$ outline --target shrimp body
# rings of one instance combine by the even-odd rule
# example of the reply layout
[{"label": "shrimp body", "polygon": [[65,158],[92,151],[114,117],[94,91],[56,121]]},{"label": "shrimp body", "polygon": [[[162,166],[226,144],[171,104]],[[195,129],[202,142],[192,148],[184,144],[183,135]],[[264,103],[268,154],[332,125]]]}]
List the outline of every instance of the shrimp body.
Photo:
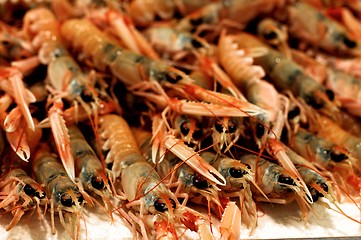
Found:
[{"label": "shrimp body", "polygon": [[[111,161],[108,159],[113,159],[113,171],[115,170],[114,175],[118,176],[118,168],[121,168],[119,174],[122,180],[122,188],[129,201],[133,201],[140,197],[145,207],[143,214],[156,214],[157,212],[154,206],[159,201],[163,202],[163,198],[169,195],[168,189],[162,184],[157,185],[160,181],[159,175],[155,172],[150,164],[145,160],[140,151],[130,129],[125,121],[117,116],[113,115],[113,116],[107,115],[100,121],[105,125],[100,125],[107,128],[105,124],[109,121],[116,119],[118,129],[114,132],[114,125],[111,133],[101,127],[102,137],[107,139],[103,147],[111,147],[106,159],[106,161]],[[113,148],[116,149],[117,153],[115,156]],[[119,151],[121,145],[124,151]],[[121,127],[120,124],[124,124]]]},{"label": "shrimp body", "polygon": [[[238,228],[231,228],[236,225],[240,226],[241,222],[239,218],[236,217],[238,208],[232,210],[232,212],[236,216],[223,216],[228,214],[226,212],[227,208],[225,202],[229,202],[229,198],[219,195],[219,189],[215,185],[215,184],[208,181],[198,174],[191,168],[185,164],[181,163],[181,160],[172,153],[166,153],[163,161],[157,165],[157,171],[161,173],[161,175],[167,176],[172,169],[178,169],[173,173],[178,182],[170,182],[169,186],[176,187],[175,194],[177,197],[184,198],[182,205],[185,205],[189,200],[196,203],[207,201],[209,206],[218,214],[222,216],[221,223],[225,223],[224,230],[231,232],[236,236],[238,235]],[[232,221],[234,225],[228,226],[226,225],[227,221]],[[204,233],[207,231],[203,230],[199,234],[205,239]],[[173,176],[171,176],[171,181],[172,181]],[[222,233],[222,228],[220,230]]]},{"label": "shrimp body", "polygon": [[361,156],[361,138],[353,135],[349,133],[340,127],[334,122],[330,119],[324,116],[320,116],[320,123],[322,127],[317,130],[317,135],[326,139],[336,144],[345,148],[349,151],[350,155],[354,157],[357,161],[352,164],[359,171],[361,171],[361,166],[360,162]]},{"label": "shrimp body", "polygon": [[[172,169],[176,169],[170,178],[168,186],[176,188],[175,193],[176,197],[181,197],[185,199],[182,204],[185,205],[189,198],[192,201],[193,198],[201,195],[209,201],[213,201],[216,205],[220,205],[218,197],[218,188],[214,184],[209,182],[190,167],[182,162],[180,159],[171,152],[166,152],[164,158],[164,160],[156,163],[156,168],[159,176],[163,178],[168,176]],[[151,146],[151,132],[139,129],[132,129],[143,154],[149,162],[152,157]],[[173,182],[174,177],[175,181]]]},{"label": "shrimp body", "polygon": [[[249,48],[250,49],[242,48],[237,44],[237,40],[241,36],[233,35],[228,35],[222,34],[219,43],[220,50],[218,54],[222,65],[230,76],[235,85],[240,88],[243,89],[246,94],[246,98],[252,103],[260,107],[265,110],[264,118],[263,121],[270,122],[274,122],[276,118],[276,115],[280,108],[280,104],[279,95],[275,88],[269,83],[261,79],[266,74],[260,66],[254,65],[254,56],[265,54],[266,49],[261,47]],[[261,94],[267,92],[267,95]]]},{"label": "shrimp body", "polygon": [[256,195],[256,198],[262,201],[267,201],[281,204],[285,204],[291,201],[296,200],[300,208],[303,219],[307,222],[308,216],[308,210],[310,207],[309,203],[313,203],[313,198],[307,187],[307,194],[303,191],[301,191],[301,188],[296,185],[293,179],[288,175],[286,170],[280,166],[257,156],[255,155],[249,154],[241,157],[242,163],[247,163],[251,168],[254,172],[257,166],[257,172],[256,181],[255,181],[261,190],[267,197]]},{"label": "shrimp body", "polygon": [[230,158],[223,156],[216,156],[214,153],[205,151],[207,152],[201,153],[201,154],[207,162],[209,162],[218,169],[221,174],[225,177],[226,181],[226,185],[221,187],[223,191],[224,190],[228,192],[239,190],[243,188],[252,181],[254,177],[254,173],[250,169],[249,165],[244,164],[238,160]]},{"label": "shrimp body", "polygon": [[[263,69],[259,66],[253,65],[253,61],[263,67],[266,67],[261,63],[257,62],[257,59],[262,59],[267,57],[272,50],[267,48],[267,46],[251,36],[242,33],[237,35],[226,35],[222,33],[219,43],[220,49],[222,50],[219,54],[222,65],[229,74],[234,82],[246,92],[247,99],[252,103],[264,109],[264,114],[257,115],[257,122],[252,122],[252,126],[254,130],[254,136],[260,149],[264,146],[269,153],[287,170],[297,186],[304,190],[309,195],[306,185],[301,179],[301,177],[282,147],[279,140],[283,129],[285,110],[288,104],[288,99],[278,93],[276,89],[272,85],[261,79],[264,74]],[[294,83],[282,87],[289,88]],[[272,71],[277,71],[272,66]],[[267,62],[267,64],[273,64],[273,62]],[[247,40],[251,42],[242,42]],[[266,68],[266,72],[269,70]]]},{"label": "shrimp body", "polygon": [[269,76],[270,76],[277,87],[283,90],[289,89],[293,94],[302,98],[310,105],[317,109],[324,109],[329,112],[333,113],[338,112],[338,109],[332,101],[332,97],[327,95],[324,87],[319,83],[307,75],[305,73],[302,68],[291,60],[288,59],[277,51],[270,48],[255,37],[245,33],[241,33],[239,39],[238,44],[244,48],[264,47],[267,48],[267,53],[261,56],[255,57],[255,63],[261,65]]},{"label": "shrimp body", "polygon": [[[232,97],[227,97],[216,92],[208,91],[191,83],[192,79],[186,74],[163,61],[152,60],[148,58],[122,48],[107,38],[108,37],[88,21],[84,20],[74,19],[65,22],[61,28],[64,37],[75,49],[80,50],[85,57],[90,58],[95,67],[102,71],[109,68],[113,75],[125,84],[130,90],[163,108],[171,109],[179,113],[202,115],[219,115],[226,116],[230,114],[233,116],[242,116],[257,115],[261,110],[256,106]],[[212,103],[187,102],[173,98],[171,99],[164,93],[164,87],[170,87],[184,91],[191,96],[199,100]],[[227,111],[236,107],[242,110]]]},{"label": "shrimp body", "polygon": [[[78,215],[81,211],[81,205],[84,199],[84,198],[76,184],[70,179],[61,163],[54,154],[52,154],[47,146],[43,144],[40,146],[35,154],[32,165],[32,171],[37,181],[40,184],[44,185],[46,193],[50,201],[51,213],[52,233],[55,234],[54,213],[55,211],[59,213],[61,223],[66,230],[67,228],[66,223],[63,218],[63,211],[65,212],[65,216],[69,218],[73,214],[79,217]],[[71,230],[68,230],[75,239],[79,230],[71,226]],[[75,222],[70,220],[72,224],[76,225],[80,223],[78,217]]]},{"label": "shrimp body", "polygon": [[[88,84],[87,77],[82,71],[80,67],[67,50],[60,35],[59,27],[59,23],[54,15],[50,10],[43,8],[38,8],[27,12],[24,18],[24,30],[38,51],[38,57],[41,63],[48,65],[48,77],[52,87],[53,99],[53,105],[49,110],[48,117],[52,131],[60,157],[66,170],[70,177],[74,180],[75,176],[74,169],[74,161],[69,144],[70,142],[67,129],[63,115],[63,104],[62,99],[66,99],[77,106],[78,102],[84,106],[86,102],[94,101],[91,109],[88,107],[88,116],[91,110],[96,110],[96,103],[95,99],[97,95],[90,84]],[[90,98],[90,101],[86,100]]]},{"label": "shrimp body", "polygon": [[216,3],[211,3],[206,5],[199,9],[194,12],[191,13],[184,18],[178,23],[176,28],[177,30],[181,30],[187,32],[196,32],[197,29],[200,25],[205,24],[213,24],[220,21],[222,17],[220,15],[222,8],[222,4],[220,3],[214,2]]},{"label": "shrimp body", "polygon": [[173,17],[175,9],[176,9],[176,1],[170,0],[157,0],[152,2],[140,0],[135,0],[130,3],[129,10],[130,14],[134,20],[136,24],[143,25],[147,25],[153,21],[156,15],[157,15],[163,19],[169,19]]},{"label": "shrimp body", "polygon": [[[333,187],[334,185],[332,181],[328,179],[319,172],[317,168],[302,157],[287,147],[287,152],[290,157],[295,164],[297,169],[307,185],[311,194],[312,200],[313,202],[317,202],[320,197],[325,197],[333,206],[337,208],[337,212],[353,220],[354,221],[358,221],[351,218],[338,206],[338,201],[335,195]],[[341,173],[343,178],[347,180],[349,186],[349,184],[354,188],[352,181],[356,177],[352,171],[351,176],[349,172],[342,171]],[[307,220],[307,212],[303,211],[303,215]],[[332,174],[332,178],[336,175]],[[346,188],[350,188],[347,185]],[[299,201],[299,205],[302,206]],[[327,202],[327,207],[329,207]],[[332,172],[335,173],[335,171]]]},{"label": "shrimp body", "polygon": [[[129,160],[133,163],[121,174],[123,190],[129,201],[132,201],[137,198],[149,192],[150,193],[141,198],[145,206],[146,211],[142,214],[154,214],[159,212],[156,207],[159,201],[165,197],[163,196],[169,196],[169,190],[163,185],[158,185],[161,179],[159,176],[147,162],[135,162],[137,161],[135,156],[131,156]],[[146,181],[139,181],[140,178]]]},{"label": "shrimp body", "polygon": [[252,197],[251,185],[261,191],[257,185],[254,180],[254,172],[251,171],[251,167],[247,164],[242,163],[241,161],[223,156],[216,156],[214,153],[205,151],[201,153],[202,157],[213,166],[223,175],[226,180],[226,185],[220,187],[223,192],[221,196],[223,195],[231,197],[238,197],[240,201],[241,214],[242,218],[241,217],[242,222],[246,224],[253,231],[257,224],[257,209],[256,204]]},{"label": "shrimp body", "polygon": [[[122,189],[129,203],[127,205],[140,213],[140,220],[143,221],[146,216],[154,216],[152,222],[159,227],[161,227],[156,219],[160,217],[163,218],[163,223],[168,225],[169,234],[176,238],[176,231],[173,223],[182,223],[189,227],[189,217],[195,220],[192,226],[196,225],[205,235],[209,231],[205,229],[201,217],[197,215],[189,209],[178,205],[175,197],[161,181],[160,177],[150,164],[146,160],[142,155],[133,134],[126,121],[118,115],[107,115],[100,118],[100,135],[105,141],[103,146],[103,150],[110,150],[106,158],[106,162],[113,162],[113,170],[115,176],[120,176],[121,180]],[[142,236],[147,236],[147,233],[143,227],[141,227]]]},{"label": "shrimp body", "polygon": [[70,43],[76,49],[82,52],[84,56],[90,58],[95,67],[104,72],[108,67],[114,76],[115,76],[128,86],[132,86],[150,80],[155,80],[161,84],[165,82],[177,83],[183,79],[187,82],[190,78],[180,71],[173,68],[164,62],[152,60],[143,56],[122,48],[112,41],[103,33],[88,21],[84,20],[74,19],[65,22],[60,29],[65,40]]},{"label": "shrimp body", "polygon": [[100,135],[105,141],[103,146],[103,150],[109,150],[105,160],[108,163],[113,163],[112,171],[115,178],[121,176],[122,188],[129,202],[141,197],[141,201],[146,205],[145,214],[157,212],[154,206],[158,200],[169,196],[169,190],[162,184],[157,184],[161,181],[159,175],[154,171],[152,166],[147,162],[140,151],[137,143],[126,121],[118,115],[107,115],[100,118],[100,127],[99,129]]},{"label": "shrimp body", "polygon": [[33,166],[33,171],[36,177],[37,181],[41,184],[45,184],[46,188],[47,194],[54,202],[55,206],[61,209],[70,210],[75,205],[75,201],[82,203],[82,198],[78,188],[74,182],[70,180],[61,164],[54,155],[49,152],[42,153],[38,149],[37,155],[34,159]]},{"label": "shrimp body", "polygon": [[196,50],[204,48],[205,49],[209,47],[206,41],[187,32],[179,31],[173,28],[167,27],[150,27],[145,32],[145,36],[147,37],[151,44],[157,51],[162,52],[164,56],[171,55],[175,56],[175,59],[177,53],[181,54],[185,54],[191,52],[192,50]]},{"label": "shrimp body", "polygon": [[325,82],[329,68],[325,64],[315,60],[315,59],[310,56],[305,52],[300,50],[293,49],[289,49],[291,53],[289,54],[291,54],[290,58],[302,67],[307,74],[318,82],[323,83]]},{"label": "shrimp body", "polygon": [[135,0],[130,3],[129,8],[129,12],[131,16],[137,25],[145,26],[146,25],[150,25],[154,20],[157,15],[163,20],[167,20],[171,19],[176,12],[181,12],[183,15],[192,11],[212,1],[209,0],[203,0],[195,1],[183,0],[179,1],[169,0],[156,0],[151,2],[142,0]]},{"label": "shrimp body", "polygon": [[32,48],[24,41],[19,37],[16,35],[19,35],[16,29],[10,26],[3,22],[0,22],[0,61],[3,62],[4,60],[4,66],[9,64],[12,61],[20,60],[24,58],[29,57],[32,55]]},{"label": "shrimp body", "polygon": [[[30,191],[28,193],[32,192],[35,194],[28,194],[38,197],[39,199],[44,197],[45,196],[42,190],[42,187],[34,180],[25,173],[25,171],[20,168],[15,168],[10,171],[10,172],[3,175],[3,180],[2,184],[8,180],[13,179],[17,179],[23,184],[20,184],[16,187],[15,188],[18,193],[22,190],[25,191],[25,189]],[[12,188],[10,188],[6,190],[12,190]],[[4,185],[3,188],[4,190]]]},{"label": "shrimp body", "polygon": [[199,26],[203,25],[213,25],[217,24],[223,20],[230,20],[236,23],[240,27],[242,27],[257,16],[258,14],[271,12],[274,9],[284,4],[284,0],[274,0],[270,1],[258,0],[251,1],[243,0],[231,0],[227,1],[219,1],[208,4],[186,16],[178,24],[177,28],[186,31],[195,31]]},{"label": "shrimp body", "polygon": [[70,143],[74,157],[75,161],[76,172],[79,178],[86,190],[97,193],[101,196],[105,196],[103,192],[106,192],[106,188],[108,184],[108,178],[104,168],[103,167],[101,162],[80,131],[74,124],[68,128],[71,142]]},{"label": "shrimp body", "polygon": [[[317,201],[320,196],[322,196],[322,194],[318,194],[321,192],[329,194],[329,190],[328,192],[329,187],[327,186],[326,182],[328,182],[324,176],[322,176],[318,169],[311,163],[291,149],[285,146],[286,151],[295,165],[298,171],[304,180],[310,190],[313,201]],[[343,157],[342,155],[339,157]]]},{"label": "shrimp body", "polygon": [[329,52],[339,54],[346,54],[356,56],[360,56],[361,52],[360,44],[349,34],[345,28],[334,20],[325,15],[315,8],[308,4],[298,0],[297,2],[288,6],[288,12],[289,32],[294,36],[303,40],[304,40]]},{"label": "shrimp body", "polygon": [[276,164],[270,162],[262,158],[258,159],[258,166],[256,164],[258,156],[249,154],[241,157],[242,163],[250,165],[252,171],[255,171],[255,168],[258,167],[257,172],[258,175],[256,183],[264,193],[268,196],[272,198],[281,198],[285,196],[290,193],[294,183],[291,177],[286,174],[284,169],[280,166]]},{"label": "shrimp body", "polygon": [[[41,185],[31,178],[27,174],[23,169],[15,167],[8,172],[2,175],[0,183],[1,195],[2,200],[0,203],[0,208],[6,210],[10,210],[14,216],[10,223],[6,227],[7,232],[14,227],[21,219],[22,215],[28,210],[34,209],[39,206],[41,200],[45,198],[45,194]],[[3,164],[2,168],[3,167],[8,164]],[[40,217],[40,211],[38,211],[39,215]]]},{"label": "shrimp body", "polygon": [[[1,185],[3,189],[9,187],[11,187],[6,190],[10,191],[14,189],[13,188],[14,182],[18,186],[14,188],[19,194],[23,190],[29,197],[36,197],[39,199],[43,199],[45,196],[45,194],[42,187],[26,173],[24,169],[25,169],[27,164],[20,159],[19,157],[15,156],[13,152],[7,151],[9,149],[6,149],[7,154],[2,157],[2,161],[1,170],[2,174]],[[34,142],[38,142],[36,138],[35,134],[30,136],[34,137]],[[31,149],[32,151],[34,148],[34,144]]]},{"label": "shrimp body", "polygon": [[[279,88],[284,89],[290,89],[294,94],[303,98],[309,103],[311,104],[313,100],[316,92],[324,93],[325,91],[321,85],[309,77],[304,74],[300,67],[299,67],[283,57],[283,56],[274,51],[269,48],[269,53],[265,57],[261,57],[259,61],[257,58],[256,62],[263,66],[265,70],[269,73],[271,77],[276,83]],[[316,104],[324,104],[321,102],[316,102]]]},{"label": "shrimp body", "polygon": [[319,197],[324,197],[324,194],[329,194],[329,190],[328,181],[321,175],[317,172],[313,170],[306,167],[300,166],[297,169],[307,185],[308,185],[310,191],[314,202],[318,201]]},{"label": "shrimp body", "polygon": [[326,82],[326,86],[334,92],[337,98],[341,102],[342,106],[346,108],[348,112],[357,116],[361,116],[360,108],[361,100],[361,81],[360,79],[341,71],[329,69],[329,73]]},{"label": "shrimp body", "polygon": [[347,150],[337,145],[326,139],[322,138],[303,129],[301,129],[296,133],[293,149],[298,153],[305,158],[315,162],[328,169],[332,169],[333,166],[338,165],[337,163],[345,161],[349,158]]},{"label": "shrimp body", "polygon": [[[136,161],[136,157],[142,156],[135,139],[129,127],[127,122],[122,118],[118,116],[109,114],[105,116],[100,119],[100,127],[99,131],[102,138],[106,140],[104,143],[103,148],[105,150],[110,150],[107,155],[105,160],[107,164],[109,163],[113,163],[112,171],[115,178],[120,176],[122,172],[122,168],[128,166],[134,161]],[[130,195],[134,197],[134,194]]]},{"label": "shrimp body", "polygon": [[288,39],[286,26],[279,23],[270,18],[266,18],[262,20],[261,20],[257,27],[257,31],[258,35],[262,37],[266,42],[273,46],[279,46],[287,42],[287,37]]},{"label": "shrimp body", "polygon": [[[6,182],[6,180],[13,179],[18,179],[24,185],[19,185],[17,189],[18,193],[21,190],[26,190],[22,188],[24,188],[29,189],[29,193],[34,191],[34,194],[29,194],[37,197],[40,199],[45,197],[45,195],[43,191],[42,192],[42,187],[34,180],[30,177],[26,173],[23,169],[19,168],[13,168],[12,170],[4,175],[2,176],[4,177],[3,181]],[[10,189],[7,190],[11,190],[11,187]]]},{"label": "shrimp body", "polygon": [[86,78],[80,67],[72,57],[63,43],[59,30],[59,23],[54,15],[50,10],[43,8],[37,8],[26,13],[24,20],[24,30],[32,41],[33,45],[38,51],[39,60],[44,64],[48,64],[48,74],[52,87],[59,92],[65,92],[65,97],[70,100],[74,100],[79,97],[85,88]]}]

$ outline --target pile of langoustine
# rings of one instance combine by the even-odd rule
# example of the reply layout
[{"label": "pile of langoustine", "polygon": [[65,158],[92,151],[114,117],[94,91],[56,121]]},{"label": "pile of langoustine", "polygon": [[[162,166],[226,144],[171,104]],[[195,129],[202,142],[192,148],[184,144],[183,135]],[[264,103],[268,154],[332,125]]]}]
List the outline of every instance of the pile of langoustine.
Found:
[{"label": "pile of langoustine", "polygon": [[186,229],[198,232],[200,238],[211,239],[210,218],[192,209],[189,204],[208,204],[208,209],[221,220],[219,229],[222,239],[238,239],[241,223],[253,231],[257,225],[257,203],[262,201],[282,204],[297,201],[301,216],[306,222],[313,203],[323,201],[341,214],[345,215],[338,205],[342,198],[358,202],[360,198],[361,147],[359,59],[361,55],[360,17],[361,5],[356,1],[268,1],[262,0],[186,1],[52,1],[43,3],[19,0],[0,3],[0,53],[1,123],[1,214],[13,214],[12,220],[6,228],[10,230],[19,222],[24,214],[36,211],[41,216],[50,209],[53,233],[55,233],[54,214],[58,215],[61,223],[72,238],[78,238],[84,208],[99,207],[107,215],[120,214],[137,237],[163,239],[181,239]]}]

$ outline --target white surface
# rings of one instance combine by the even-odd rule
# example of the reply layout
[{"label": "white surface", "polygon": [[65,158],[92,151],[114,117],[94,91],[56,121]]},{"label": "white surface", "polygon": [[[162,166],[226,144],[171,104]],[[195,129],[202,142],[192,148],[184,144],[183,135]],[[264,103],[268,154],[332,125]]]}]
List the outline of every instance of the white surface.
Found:
[{"label": "white surface", "polygon": [[[348,236],[361,236],[361,226],[358,224],[335,212],[326,209],[319,205],[315,204],[313,208],[317,216],[310,212],[310,221],[306,224],[300,219],[299,210],[297,204],[281,205],[260,204],[261,211],[260,212],[258,227],[252,236],[248,236],[248,229],[241,229],[241,235],[243,239],[248,238],[252,239],[269,238],[284,238],[307,237],[331,237]],[[10,231],[5,231],[4,227],[10,222],[11,214],[4,215],[0,217],[0,239],[25,239],[29,240],[42,239],[71,239],[61,225],[58,220],[56,221],[57,235],[52,235],[50,231],[50,219],[49,212],[41,222],[35,212],[30,218],[26,214],[19,224]],[[104,239],[133,239],[130,229],[123,225],[125,224],[116,213],[112,224],[108,217],[98,213],[87,213],[85,217],[87,231],[84,228],[84,223],[82,223],[83,230],[79,239],[99,240]],[[353,204],[346,203],[341,206],[347,214],[359,220],[360,218],[360,211]],[[219,236],[215,229],[214,231],[215,235]]]},{"label": "white surface", "polygon": [[[258,238],[298,238],[305,237],[309,238],[330,237],[353,236],[361,236],[361,225],[355,222],[350,220],[344,216],[331,210],[327,209],[316,203],[313,207],[314,213],[310,212],[309,215],[309,220],[306,225],[300,217],[297,204],[291,204],[286,207],[281,205],[274,205],[272,207],[268,204],[261,206],[265,213],[264,216],[259,216],[259,225],[255,233],[249,237],[253,239]],[[342,206],[342,210],[352,217],[359,221],[360,219],[360,211],[354,204],[348,203],[344,203]]]}]

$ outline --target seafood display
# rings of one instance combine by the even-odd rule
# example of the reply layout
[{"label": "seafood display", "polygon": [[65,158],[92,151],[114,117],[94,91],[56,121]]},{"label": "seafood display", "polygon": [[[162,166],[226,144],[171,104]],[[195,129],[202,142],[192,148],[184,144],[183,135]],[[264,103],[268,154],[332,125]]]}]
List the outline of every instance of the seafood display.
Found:
[{"label": "seafood display", "polygon": [[[0,1],[0,215],[10,219],[3,228],[10,231],[36,211],[39,221],[47,221],[52,235],[64,234],[71,239],[87,239],[87,217],[95,211],[113,224],[119,217],[134,239],[188,239],[188,232],[196,239],[241,239],[241,229],[247,228],[250,238],[262,225],[260,219],[267,209],[295,206],[289,213],[308,224],[318,224],[314,219],[321,209],[330,211],[361,226],[361,73],[361,37],[361,5],[354,1],[280,0],[204,0],[200,1],[178,0],[96,0],[8,1]],[[358,215],[350,214],[342,207],[344,203],[354,206]]]}]

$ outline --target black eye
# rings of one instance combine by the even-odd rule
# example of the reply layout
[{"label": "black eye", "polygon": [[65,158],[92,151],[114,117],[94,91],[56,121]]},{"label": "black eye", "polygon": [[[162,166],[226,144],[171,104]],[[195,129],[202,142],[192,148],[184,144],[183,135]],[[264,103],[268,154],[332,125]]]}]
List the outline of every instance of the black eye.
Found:
[{"label": "black eye", "polygon": [[67,101],[63,101],[64,107],[64,109],[70,108],[71,106],[69,102]]},{"label": "black eye", "polygon": [[71,199],[70,195],[66,194],[63,194],[61,197],[61,204],[66,207],[70,207],[74,204],[72,199]]},{"label": "black eye", "polygon": [[228,132],[230,133],[234,133],[237,129],[237,124],[233,121],[230,120],[228,123]]},{"label": "black eye", "polygon": [[320,185],[322,189],[326,192],[328,192],[329,189],[327,184],[325,183],[321,183]]},{"label": "black eye", "polygon": [[343,43],[349,48],[354,48],[358,45],[357,44],[356,42],[352,40],[347,37],[344,37],[343,39]]},{"label": "black eye", "polygon": [[288,112],[288,119],[292,119],[299,115],[300,114],[300,110],[299,107],[295,107],[294,109]]},{"label": "black eye", "polygon": [[79,204],[81,204],[82,203],[84,199],[82,195],[79,193],[77,197]]},{"label": "black eye", "polygon": [[219,121],[218,121],[214,124],[216,131],[218,131],[220,133],[224,132],[223,131],[223,123]]},{"label": "black eye", "polygon": [[25,193],[26,194],[31,197],[35,196],[37,192],[36,191],[35,189],[28,184],[26,184],[23,189]]},{"label": "black eye", "polygon": [[277,37],[277,33],[273,31],[270,31],[263,34],[264,39],[269,40],[276,39]]},{"label": "black eye", "polygon": [[348,158],[347,155],[342,153],[336,152],[331,151],[330,154],[331,161],[332,160],[336,162],[340,162]]},{"label": "black eye", "polygon": [[230,175],[235,178],[239,178],[244,177],[242,176],[246,173],[241,169],[230,168],[229,171]]},{"label": "black eye", "polygon": [[8,110],[11,109],[15,108],[16,106],[17,108],[17,104],[14,102],[9,105]]},{"label": "black eye", "polygon": [[305,101],[314,108],[317,109],[321,109],[323,106],[324,105],[311,96],[307,96],[306,98],[305,96]]},{"label": "black eye", "polygon": [[319,196],[320,196],[318,191],[314,188],[309,188],[309,190],[311,194],[313,202],[317,202],[319,198]]},{"label": "black eye", "polygon": [[199,41],[196,39],[192,39],[191,42],[192,46],[196,48],[200,48],[203,47],[203,44]]},{"label": "black eye", "polygon": [[9,46],[10,44],[10,42],[6,40],[3,40],[2,42],[1,40],[1,44],[5,46]]},{"label": "black eye", "polygon": [[91,93],[84,90],[82,91],[80,96],[83,101],[87,103],[92,102],[94,100],[92,95]]},{"label": "black eye", "polygon": [[176,10],[174,13],[173,17],[176,19],[182,19],[183,17],[182,13],[180,11]]},{"label": "black eye", "polygon": [[202,130],[198,129],[200,130],[195,130],[193,134],[193,138],[196,139],[200,139],[202,136]]},{"label": "black eye", "polygon": [[196,174],[193,178],[193,184],[196,188],[200,189],[204,189],[208,187],[208,182],[204,179],[201,177],[197,175]]},{"label": "black eye", "polygon": [[188,135],[188,134],[190,130],[190,125],[188,121],[183,121],[180,126],[180,130],[181,132],[184,136]]},{"label": "black eye", "polygon": [[262,138],[263,134],[264,136],[265,129],[263,125],[259,123],[257,123],[256,128],[256,134],[257,138]]},{"label": "black eye", "polygon": [[325,92],[328,97],[330,101],[333,101],[335,97],[334,92],[331,90],[327,89]]},{"label": "black eye", "polygon": [[195,19],[190,19],[190,23],[194,26],[197,26],[203,23],[203,19],[202,18],[199,18]]},{"label": "black eye", "polygon": [[288,176],[284,175],[280,175],[278,178],[278,182],[289,185],[294,185],[294,182],[292,178]]},{"label": "black eye", "polygon": [[154,202],[154,206],[157,211],[161,212],[165,212],[167,209],[166,204],[160,201],[162,200],[158,199]]},{"label": "black eye", "polygon": [[175,209],[176,208],[176,204],[174,200],[172,199],[170,199],[170,202],[172,202],[172,208]]},{"label": "black eye", "polygon": [[91,184],[94,188],[99,190],[104,188],[104,183],[102,179],[100,177],[94,176],[91,180]]},{"label": "black eye", "polygon": [[170,72],[172,73],[169,73],[166,75],[167,81],[174,84],[181,80],[182,78],[183,77],[175,73]]}]

